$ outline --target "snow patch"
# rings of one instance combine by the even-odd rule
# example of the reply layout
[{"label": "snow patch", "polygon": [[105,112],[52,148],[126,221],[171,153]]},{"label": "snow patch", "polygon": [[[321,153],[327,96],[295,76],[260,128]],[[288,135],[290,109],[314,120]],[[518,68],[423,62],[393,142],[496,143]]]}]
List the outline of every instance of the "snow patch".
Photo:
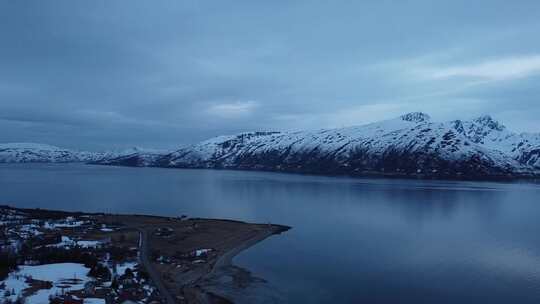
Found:
[{"label": "snow patch", "polygon": [[26,278],[31,278],[37,280],[52,282],[53,286],[51,289],[42,289],[26,298],[26,303],[31,304],[35,303],[40,304],[49,302],[49,296],[60,294],[63,292],[79,290],[83,289],[86,282],[91,279],[87,276],[89,269],[80,264],[74,263],[59,263],[55,264],[48,264],[36,266],[20,266],[18,271],[11,273],[8,278],[1,283],[5,284],[5,290],[15,290],[14,294],[8,298],[14,301],[18,296],[22,296],[23,291],[30,286],[26,282]]}]

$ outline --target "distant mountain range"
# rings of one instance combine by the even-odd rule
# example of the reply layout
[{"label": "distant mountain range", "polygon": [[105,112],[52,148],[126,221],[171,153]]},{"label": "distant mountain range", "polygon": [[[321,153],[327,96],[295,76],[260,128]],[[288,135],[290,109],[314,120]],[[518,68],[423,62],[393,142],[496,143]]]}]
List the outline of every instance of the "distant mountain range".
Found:
[{"label": "distant mountain range", "polygon": [[[169,167],[176,168],[200,168],[257,170],[337,175],[368,176],[372,175],[429,178],[488,179],[525,178],[540,177],[540,133],[514,133],[487,115],[468,121],[432,122],[428,114],[416,112],[403,115],[395,119],[360,126],[312,131],[284,132],[254,132],[213,138],[190,146],[183,147],[173,152],[158,153],[145,151],[119,154],[87,154],[80,152],[73,154],[66,150],[53,147],[51,155],[35,158],[56,161],[83,161],[105,165]],[[18,147],[18,152],[27,161],[32,161],[34,153]],[[6,145],[0,145],[0,162],[5,162],[5,153]]]},{"label": "distant mountain range", "polygon": [[133,148],[119,151],[99,152],[75,151],[45,144],[29,143],[5,143],[0,145],[0,163],[59,163],[82,162],[97,162],[101,160],[115,159],[124,156],[138,154],[167,154],[163,151],[156,151],[137,148]]}]

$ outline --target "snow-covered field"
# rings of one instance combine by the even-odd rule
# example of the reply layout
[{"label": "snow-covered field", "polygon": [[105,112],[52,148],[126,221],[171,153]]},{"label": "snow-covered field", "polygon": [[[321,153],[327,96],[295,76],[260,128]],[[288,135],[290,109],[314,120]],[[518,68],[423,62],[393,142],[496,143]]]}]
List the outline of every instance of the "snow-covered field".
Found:
[{"label": "snow-covered field", "polygon": [[130,261],[132,262],[127,262],[120,264],[119,263],[116,267],[117,276],[118,275],[120,276],[125,274],[125,272],[128,268],[132,270],[133,271],[135,271],[135,268],[138,264],[138,262],[134,261]]},{"label": "snow-covered field", "polygon": [[60,247],[73,247],[78,246],[84,248],[88,248],[92,247],[94,248],[102,245],[102,242],[93,240],[75,240],[67,236],[62,236],[61,238],[61,242],[56,244],[49,245],[49,246]]},{"label": "snow-covered field", "polygon": [[[40,304],[49,303],[49,296],[59,295],[68,291],[82,290],[86,282],[90,280],[87,274],[89,270],[81,264],[73,263],[60,263],[56,264],[50,264],[35,266],[20,266],[18,271],[10,274],[8,278],[0,283],[0,285],[5,284],[4,292],[15,292],[9,296],[4,296],[5,299],[9,298],[14,301],[19,297],[22,297],[25,290],[31,286],[25,281],[29,278],[36,280],[52,282],[53,287],[49,289],[42,289],[26,297],[26,304]],[[95,301],[87,303],[104,303]]]}]

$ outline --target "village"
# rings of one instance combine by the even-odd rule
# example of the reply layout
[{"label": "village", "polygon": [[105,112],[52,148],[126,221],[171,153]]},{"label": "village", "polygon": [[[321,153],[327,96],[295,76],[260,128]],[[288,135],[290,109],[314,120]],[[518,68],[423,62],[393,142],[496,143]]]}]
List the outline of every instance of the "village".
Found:
[{"label": "village", "polygon": [[67,215],[62,212],[37,211],[25,212],[7,207],[0,207],[0,287],[1,303],[108,303],[160,303],[160,294],[149,279],[147,272],[140,267],[138,259],[139,253],[139,234],[136,230],[126,229],[112,223],[108,225],[100,222],[97,215]]}]

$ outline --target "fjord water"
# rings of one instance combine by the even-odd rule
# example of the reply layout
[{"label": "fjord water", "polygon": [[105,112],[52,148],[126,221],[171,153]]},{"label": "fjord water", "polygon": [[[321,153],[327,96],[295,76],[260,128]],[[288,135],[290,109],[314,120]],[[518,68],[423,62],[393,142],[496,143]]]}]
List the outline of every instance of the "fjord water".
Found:
[{"label": "fjord water", "polygon": [[0,203],[14,206],[121,213],[145,213],[170,216],[185,214],[189,216],[224,218],[291,225],[293,229],[279,236],[272,237],[244,252],[235,259],[236,264],[247,268],[277,288],[289,303],[540,303],[540,186],[532,183],[500,183],[336,178],[255,172],[110,167],[75,164],[0,165]]}]

